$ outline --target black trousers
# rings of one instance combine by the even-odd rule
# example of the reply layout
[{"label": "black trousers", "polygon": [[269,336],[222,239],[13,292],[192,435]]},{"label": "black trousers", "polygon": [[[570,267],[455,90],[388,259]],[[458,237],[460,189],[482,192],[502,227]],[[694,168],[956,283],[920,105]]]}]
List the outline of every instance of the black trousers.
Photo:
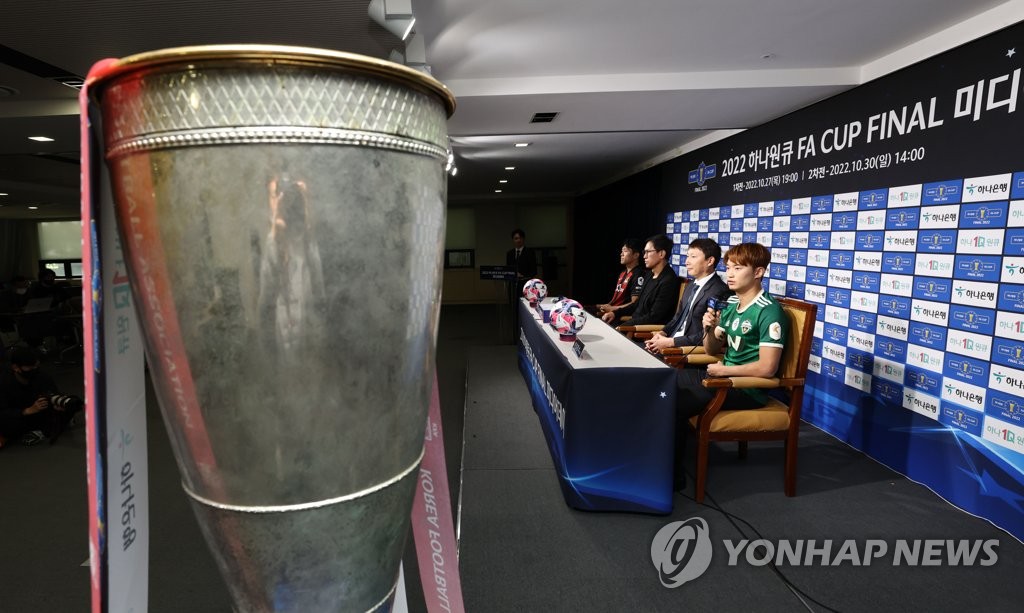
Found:
[{"label": "black trousers", "polygon": [[[677,388],[675,446],[675,489],[681,489],[685,483],[685,475],[684,471],[686,439],[689,419],[702,413],[717,393],[717,390],[705,388],[701,383],[707,375],[706,368],[679,368],[677,372]],[[723,407],[732,410],[746,410],[759,408],[763,405],[744,391],[737,389],[729,389]]]}]

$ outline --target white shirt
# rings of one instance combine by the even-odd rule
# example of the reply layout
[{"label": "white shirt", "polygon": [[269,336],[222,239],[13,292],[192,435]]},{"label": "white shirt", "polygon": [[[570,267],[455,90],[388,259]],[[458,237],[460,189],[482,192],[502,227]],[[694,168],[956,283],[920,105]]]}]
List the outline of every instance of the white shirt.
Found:
[{"label": "white shirt", "polygon": [[[693,282],[695,288],[690,302],[688,307],[688,311],[692,311],[693,304],[694,304],[703,287],[710,279],[714,272],[713,272],[700,279],[695,279]],[[690,319],[692,313],[688,313],[686,318],[677,332],[672,337],[680,337],[685,335]]]}]

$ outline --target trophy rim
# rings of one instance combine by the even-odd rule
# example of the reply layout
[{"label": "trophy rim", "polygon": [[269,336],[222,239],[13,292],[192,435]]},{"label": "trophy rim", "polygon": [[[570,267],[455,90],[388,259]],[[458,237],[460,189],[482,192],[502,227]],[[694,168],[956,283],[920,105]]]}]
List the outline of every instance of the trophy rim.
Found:
[{"label": "trophy rim", "polygon": [[448,118],[453,114],[456,106],[456,98],[446,86],[430,75],[390,61],[349,52],[298,46],[257,44],[233,44],[229,45],[206,45],[177,47],[134,54],[114,61],[90,82],[90,89],[97,92],[121,76],[142,70],[178,66],[189,68],[191,63],[217,64],[222,61],[234,64],[245,63],[285,64],[349,69],[373,76],[383,77],[400,82],[440,98],[444,105]]}]

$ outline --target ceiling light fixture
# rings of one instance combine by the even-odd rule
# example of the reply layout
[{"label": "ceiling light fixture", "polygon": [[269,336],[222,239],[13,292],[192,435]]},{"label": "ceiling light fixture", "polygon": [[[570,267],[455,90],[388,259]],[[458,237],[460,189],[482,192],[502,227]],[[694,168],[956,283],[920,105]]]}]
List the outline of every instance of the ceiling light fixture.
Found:
[{"label": "ceiling light fixture", "polygon": [[501,189],[497,189],[493,191],[496,193],[502,193],[502,190]]},{"label": "ceiling light fixture", "polygon": [[10,195],[7,193],[0,193],[0,197],[6,196]]},{"label": "ceiling light fixture", "polygon": [[28,206],[27,208],[30,210],[38,210],[39,207],[37,206]]},{"label": "ceiling light fixture", "polygon": [[29,139],[34,141],[41,142],[54,142],[54,139],[49,137],[43,136],[30,136]]},{"label": "ceiling light fixture", "polygon": [[498,181],[500,184],[504,184],[508,182],[506,179],[502,179]]},{"label": "ceiling light fixture", "polygon": [[371,0],[367,10],[368,16],[375,22],[403,41],[408,38],[416,21],[412,13],[411,0]]},{"label": "ceiling light fixture", "polygon": [[504,169],[507,171],[511,171],[515,170],[516,167],[512,166],[506,166]]},{"label": "ceiling light fixture", "polygon": [[520,142],[514,144],[514,147],[519,148],[527,147],[531,144],[527,142]]}]

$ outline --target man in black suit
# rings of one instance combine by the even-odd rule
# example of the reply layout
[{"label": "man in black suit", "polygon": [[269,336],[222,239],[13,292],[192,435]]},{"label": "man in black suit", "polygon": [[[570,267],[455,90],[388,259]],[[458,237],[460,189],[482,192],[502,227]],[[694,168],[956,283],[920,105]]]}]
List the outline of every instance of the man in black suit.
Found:
[{"label": "man in black suit", "polygon": [[511,234],[514,247],[507,252],[506,257],[506,265],[514,268],[517,275],[517,284],[520,289],[525,281],[536,277],[537,273],[537,261],[535,251],[525,245],[526,234],[524,230],[517,228]]},{"label": "man in black suit", "polygon": [[649,275],[644,283],[639,300],[616,312],[606,312],[601,319],[612,325],[618,325],[617,317],[628,315],[632,316],[626,325],[663,324],[670,319],[679,294],[680,280],[668,261],[674,244],[664,233],[650,237],[647,241],[643,251],[643,259]]},{"label": "man in black suit", "polygon": [[727,285],[714,270],[721,259],[721,248],[713,239],[702,238],[694,240],[688,247],[686,263],[687,274],[693,278],[681,297],[674,316],[665,326],[663,330],[655,333],[644,345],[648,350],[657,353],[670,347],[701,345],[704,333],[702,319],[708,308],[709,299],[718,300],[719,309],[723,308],[730,292]]}]

